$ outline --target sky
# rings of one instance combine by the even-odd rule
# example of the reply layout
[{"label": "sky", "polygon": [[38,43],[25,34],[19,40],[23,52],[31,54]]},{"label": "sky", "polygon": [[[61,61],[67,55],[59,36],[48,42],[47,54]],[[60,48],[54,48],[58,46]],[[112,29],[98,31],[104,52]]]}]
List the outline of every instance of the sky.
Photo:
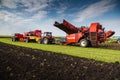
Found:
[{"label": "sky", "polygon": [[66,33],[59,29],[53,26],[54,22],[57,21],[61,23],[62,23],[63,19],[67,20],[69,22],[78,27],[83,26],[87,26],[89,27],[91,23],[95,22],[99,22],[105,29],[106,31],[111,30],[115,31],[116,32],[114,36],[120,36],[120,0],[0,0],[0,35],[11,35],[17,32],[18,33],[22,33],[38,29],[42,30],[42,32],[48,31],[53,32],[53,35],[56,36],[65,36],[66,34]]}]

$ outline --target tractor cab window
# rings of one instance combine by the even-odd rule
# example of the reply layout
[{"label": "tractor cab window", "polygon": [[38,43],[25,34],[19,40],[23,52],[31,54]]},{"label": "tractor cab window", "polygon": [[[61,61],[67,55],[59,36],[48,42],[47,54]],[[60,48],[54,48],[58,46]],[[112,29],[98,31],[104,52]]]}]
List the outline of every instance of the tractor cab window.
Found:
[{"label": "tractor cab window", "polygon": [[50,32],[46,32],[45,31],[44,36],[52,36],[52,33]]}]

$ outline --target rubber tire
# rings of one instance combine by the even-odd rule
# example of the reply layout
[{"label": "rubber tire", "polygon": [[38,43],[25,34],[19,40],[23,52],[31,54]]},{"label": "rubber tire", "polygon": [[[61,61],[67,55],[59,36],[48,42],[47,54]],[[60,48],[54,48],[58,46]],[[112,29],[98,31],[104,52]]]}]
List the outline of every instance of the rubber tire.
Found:
[{"label": "rubber tire", "polygon": [[117,44],[120,44],[120,40],[116,41],[119,43]]},{"label": "rubber tire", "polygon": [[89,41],[85,39],[81,39],[80,42],[80,46],[83,47],[88,47],[89,45]]},{"label": "rubber tire", "polygon": [[25,42],[28,43],[29,41],[29,39],[26,39]]},{"label": "rubber tire", "polygon": [[16,40],[15,36],[14,38],[13,36],[12,41],[15,42]]},{"label": "rubber tire", "polygon": [[38,44],[41,44],[42,42],[40,38],[38,41]]},{"label": "rubber tire", "polygon": [[43,44],[49,44],[49,42],[48,38],[44,38],[43,40]]},{"label": "rubber tire", "polygon": [[55,39],[53,39],[51,43],[51,44],[55,44]]}]

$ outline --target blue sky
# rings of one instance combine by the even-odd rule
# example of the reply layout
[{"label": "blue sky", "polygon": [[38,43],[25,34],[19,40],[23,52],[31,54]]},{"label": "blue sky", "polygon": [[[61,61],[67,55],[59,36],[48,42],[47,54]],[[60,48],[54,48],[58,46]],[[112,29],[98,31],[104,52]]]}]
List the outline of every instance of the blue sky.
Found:
[{"label": "blue sky", "polygon": [[55,21],[62,22],[63,19],[65,19],[74,25],[79,27],[84,25],[85,26],[90,26],[91,23],[96,22],[100,22],[105,28],[106,32],[108,30],[112,30],[116,32],[115,35],[116,36],[120,36],[120,0],[0,0],[0,35],[11,35],[16,32],[18,32],[23,33],[27,31],[39,29],[43,31],[49,31],[53,32],[53,35],[56,36],[64,36],[67,34],[55,27],[53,25]]}]

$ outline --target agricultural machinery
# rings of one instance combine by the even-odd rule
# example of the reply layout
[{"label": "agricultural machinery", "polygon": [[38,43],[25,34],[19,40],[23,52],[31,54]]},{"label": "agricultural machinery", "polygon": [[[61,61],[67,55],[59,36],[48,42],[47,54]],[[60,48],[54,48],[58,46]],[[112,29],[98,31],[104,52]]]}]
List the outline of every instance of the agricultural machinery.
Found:
[{"label": "agricultural machinery", "polygon": [[44,32],[42,37],[41,35],[41,37],[38,41],[38,43],[49,44],[55,43],[55,38],[56,37],[52,36],[52,32]]},{"label": "agricultural machinery", "polygon": [[17,33],[16,32],[12,38],[12,41],[19,41],[28,42],[32,41],[45,44],[49,44],[50,42],[50,44],[54,42],[54,37],[52,36],[52,32],[44,32],[43,35],[41,30],[35,30],[33,31],[26,32],[23,34]]},{"label": "agricultural machinery", "polygon": [[80,45],[82,47],[86,47],[91,46],[96,47],[101,43],[105,41],[115,33],[115,32],[110,30],[110,31],[105,32],[104,29],[101,24],[97,22],[95,23],[91,23],[90,27],[83,26],[81,27],[77,27],[73,25],[65,20],[63,20],[63,23],[59,23],[56,21],[55,20],[54,26],[62,30],[67,33],[66,37],[62,40],[60,40],[60,44],[61,43],[65,45],[72,44]]}]

